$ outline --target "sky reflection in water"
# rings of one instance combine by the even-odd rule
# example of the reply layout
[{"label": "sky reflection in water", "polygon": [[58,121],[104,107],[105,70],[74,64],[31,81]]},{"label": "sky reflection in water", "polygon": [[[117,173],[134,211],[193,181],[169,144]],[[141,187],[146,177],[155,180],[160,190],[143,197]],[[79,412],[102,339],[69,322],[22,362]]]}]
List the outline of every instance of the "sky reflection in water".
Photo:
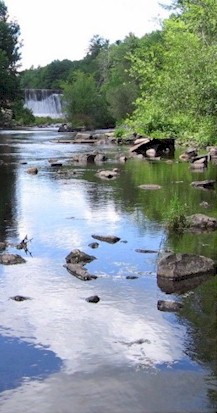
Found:
[{"label": "sky reflection in water", "polygon": [[[167,314],[157,311],[157,301],[165,296],[157,286],[156,277],[156,264],[157,254],[140,254],[135,251],[138,247],[159,251],[165,233],[160,226],[143,217],[143,225],[138,226],[136,219],[139,212],[127,212],[112,198],[101,197],[97,205],[90,201],[90,189],[94,187],[92,182],[80,179],[52,179],[50,169],[47,173],[46,159],[42,165],[42,169],[36,177],[26,174],[27,165],[18,165],[16,183],[16,225],[17,239],[7,237],[10,242],[20,241],[27,233],[32,240],[29,246],[32,256],[25,256],[27,263],[17,266],[0,266],[0,280],[1,298],[0,302],[1,324],[0,350],[4,357],[1,366],[6,377],[0,388],[2,391],[2,413],[20,413],[20,406],[24,405],[24,412],[60,413],[113,412],[189,412],[202,412],[206,401],[205,375],[209,373],[191,361],[185,353],[186,337],[186,326],[178,322],[176,314]],[[66,255],[76,247],[98,258],[86,267],[90,272],[100,276],[96,281],[83,282],[70,275],[63,266]],[[90,249],[89,243],[95,241],[92,237],[94,233],[120,236],[121,241],[114,245],[101,242],[98,249]],[[31,145],[21,143],[18,148],[19,158],[25,151],[25,160],[33,156]],[[43,151],[66,155],[57,144],[50,148],[50,142],[44,142]],[[96,293],[102,300],[96,305],[88,304],[84,299]],[[28,301],[16,302],[8,298],[18,294],[31,297]],[[139,275],[137,280],[127,280],[126,275]],[[101,188],[102,193],[110,190],[106,182]],[[18,252],[11,247],[10,252]],[[17,391],[9,390],[17,386]],[[184,393],[188,403],[183,400]],[[35,397],[38,404],[34,404]]]}]

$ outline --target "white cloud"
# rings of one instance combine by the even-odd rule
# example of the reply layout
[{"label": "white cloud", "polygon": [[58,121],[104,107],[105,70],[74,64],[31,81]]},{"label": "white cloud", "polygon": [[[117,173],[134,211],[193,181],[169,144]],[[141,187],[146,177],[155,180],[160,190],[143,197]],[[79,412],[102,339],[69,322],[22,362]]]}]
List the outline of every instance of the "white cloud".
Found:
[{"label": "white cloud", "polygon": [[157,21],[160,17],[164,18],[167,14],[158,3],[158,0],[133,0],[111,0],[105,3],[100,0],[93,0],[90,2],[86,0],[81,0],[73,4],[68,0],[62,0],[61,3],[48,0],[27,1],[25,0],[4,0],[11,18],[17,20],[21,29],[21,36],[23,40],[22,57],[22,64],[24,68],[28,68],[32,65],[36,67],[45,65],[56,59],[62,60],[66,58],[72,60],[78,60],[83,58],[86,53],[90,39],[96,34],[108,39],[111,43],[119,39],[123,39],[131,32],[140,37],[146,33],[157,28]]}]

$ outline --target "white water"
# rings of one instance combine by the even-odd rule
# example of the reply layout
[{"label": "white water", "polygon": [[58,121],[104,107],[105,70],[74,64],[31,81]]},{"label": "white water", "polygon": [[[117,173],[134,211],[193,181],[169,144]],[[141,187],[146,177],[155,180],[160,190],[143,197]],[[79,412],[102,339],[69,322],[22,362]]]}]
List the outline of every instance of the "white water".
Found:
[{"label": "white water", "polygon": [[25,107],[31,110],[34,116],[39,117],[50,117],[55,119],[64,117],[62,108],[62,104],[61,100],[63,95],[57,91],[46,89],[25,89]]}]

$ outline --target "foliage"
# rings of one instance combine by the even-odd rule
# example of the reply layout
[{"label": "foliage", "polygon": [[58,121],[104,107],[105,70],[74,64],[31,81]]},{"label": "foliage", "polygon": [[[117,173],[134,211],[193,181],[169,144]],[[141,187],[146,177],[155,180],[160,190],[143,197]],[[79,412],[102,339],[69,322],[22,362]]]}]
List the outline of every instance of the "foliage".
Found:
[{"label": "foliage", "polygon": [[84,126],[88,128],[103,127],[109,120],[109,116],[107,113],[106,103],[105,98],[100,91],[94,78],[92,74],[86,74],[80,71],[74,72],[70,81],[62,83],[62,86],[64,94],[63,100],[64,104],[64,109],[67,115],[67,119],[74,126]]},{"label": "foliage", "polygon": [[19,41],[20,31],[19,25],[15,22],[10,22],[7,12],[7,8],[4,2],[0,0],[0,92],[0,112],[5,109],[10,107],[11,102],[18,98],[20,98],[21,94],[19,86],[19,82],[17,74],[18,63],[20,59],[20,55],[19,50],[21,45]]},{"label": "foliage", "polygon": [[187,223],[186,215],[187,209],[187,205],[182,203],[179,199],[176,193],[171,199],[168,208],[165,212],[165,219],[167,227],[170,230],[180,232],[184,230],[185,227],[186,229]]},{"label": "foliage", "polygon": [[134,113],[126,123],[132,128],[144,133],[157,134],[168,134],[186,138],[186,134],[194,137],[199,143],[212,144],[216,142],[216,131],[217,109],[216,103],[217,93],[217,65],[216,60],[217,46],[216,25],[217,3],[212,0],[207,0],[196,2],[192,0],[177,1],[176,6],[181,6],[178,14],[174,14],[164,22],[161,34],[152,39],[152,44],[147,42],[152,34],[145,37],[141,46],[131,58],[132,63],[131,74],[140,81],[141,96],[136,101],[136,107]]}]

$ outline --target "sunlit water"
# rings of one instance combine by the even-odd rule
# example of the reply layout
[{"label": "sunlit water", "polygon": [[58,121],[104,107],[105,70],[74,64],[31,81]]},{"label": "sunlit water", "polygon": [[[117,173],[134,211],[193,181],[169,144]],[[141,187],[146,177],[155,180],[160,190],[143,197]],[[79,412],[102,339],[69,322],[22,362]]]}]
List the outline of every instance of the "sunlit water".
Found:
[{"label": "sunlit water", "polygon": [[[16,245],[27,235],[31,241],[28,245],[31,255],[10,246],[7,251],[21,254],[28,262],[14,266],[0,266],[0,358],[0,413],[108,413],[146,413],[215,412],[215,376],[210,363],[200,359],[199,353],[189,351],[192,339],[189,320],[176,314],[159,312],[157,308],[157,300],[164,299],[185,300],[189,293],[181,297],[174,295],[168,296],[157,286],[156,273],[157,260],[164,249],[177,246],[178,241],[169,239],[165,230],[161,216],[165,199],[178,189],[186,198],[186,187],[181,175],[189,177],[189,172],[181,172],[179,165],[160,164],[143,166],[142,162],[129,161],[118,166],[113,155],[124,148],[110,147],[96,147],[100,151],[106,151],[111,159],[104,165],[78,166],[70,160],[75,152],[92,151],[92,146],[56,143],[61,136],[54,131],[39,131],[1,132],[0,137],[0,172],[0,240]],[[98,276],[96,280],[84,282],[70,275],[64,267],[65,257],[74,249],[79,249],[97,258],[86,266],[89,272]],[[205,251],[214,258],[215,235],[204,236],[186,248],[200,253]],[[102,181],[95,175],[98,168],[120,167],[120,177],[113,181]],[[119,236],[121,240],[114,245],[99,241],[98,249],[89,248],[94,234]],[[207,199],[211,204],[211,211],[215,212],[216,193],[197,192],[195,203]],[[138,188],[139,184],[148,182],[164,185],[160,192],[145,193]],[[17,294],[32,298],[26,301],[18,302],[9,299]],[[52,157],[63,163],[63,168],[51,167],[49,161]],[[86,298],[97,294],[101,301],[96,304],[87,303]],[[35,176],[27,174],[27,169],[35,165],[40,172]],[[207,178],[217,174],[213,168],[204,173]],[[156,253],[137,253],[138,248],[152,250]],[[135,280],[125,279],[128,275],[139,277]]]}]

